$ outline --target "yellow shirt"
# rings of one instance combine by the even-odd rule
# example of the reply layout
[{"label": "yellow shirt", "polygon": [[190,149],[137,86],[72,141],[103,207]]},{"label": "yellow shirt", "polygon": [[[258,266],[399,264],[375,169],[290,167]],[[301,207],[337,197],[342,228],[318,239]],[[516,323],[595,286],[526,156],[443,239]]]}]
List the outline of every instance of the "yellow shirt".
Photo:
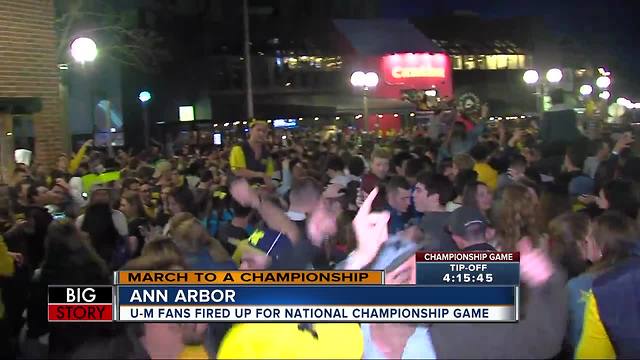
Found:
[{"label": "yellow shirt", "polygon": [[575,358],[578,359],[615,359],[616,355],[615,351],[602,322],[600,318],[596,299],[592,291],[587,296],[587,301],[585,309],[583,329],[580,340],[576,349]]},{"label": "yellow shirt", "polygon": [[236,324],[228,331],[221,343],[217,355],[217,359],[362,359],[364,347],[364,341],[362,333],[358,324],[336,323],[318,323],[312,325],[316,337],[312,332],[300,330],[295,323],[250,323],[246,324]]},{"label": "yellow shirt", "polygon": [[[230,166],[233,171],[240,169],[246,169],[247,167],[246,158],[243,150],[240,145],[237,145],[232,148],[230,155],[229,162]],[[275,170],[273,162],[271,158],[266,160],[266,171],[267,175],[272,175]]]},{"label": "yellow shirt", "polygon": [[143,206],[146,214],[148,218],[153,219],[155,219],[156,216],[157,206],[153,201],[152,204],[150,206],[144,205]]},{"label": "yellow shirt", "polygon": [[191,345],[189,346],[185,346],[178,359],[210,359],[209,355],[203,345]]},{"label": "yellow shirt", "polygon": [[[2,236],[0,236],[0,277],[9,277],[13,275],[15,270],[13,256],[9,255],[8,248]],[[5,310],[4,305],[2,301],[2,293],[0,288],[0,319],[3,319]]]},{"label": "yellow shirt", "polygon": [[498,174],[496,170],[492,168],[489,164],[485,163],[476,163],[473,169],[475,171],[478,173],[478,181],[485,183],[493,192],[497,187]]}]

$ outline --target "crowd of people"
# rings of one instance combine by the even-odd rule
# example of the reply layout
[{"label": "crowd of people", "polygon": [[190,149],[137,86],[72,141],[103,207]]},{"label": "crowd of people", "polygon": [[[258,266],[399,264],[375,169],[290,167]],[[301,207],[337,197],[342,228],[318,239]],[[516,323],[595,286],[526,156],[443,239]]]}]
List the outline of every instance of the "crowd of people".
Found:
[{"label": "crowd of people", "polygon": [[[134,156],[122,150],[113,156],[86,143],[73,155],[61,155],[54,167],[16,163],[12,183],[0,187],[0,349],[3,357],[34,358],[458,358],[631,358],[640,356],[639,245],[637,224],[640,193],[640,158],[633,153],[634,138],[631,133],[613,134],[590,140],[581,135],[573,111],[562,107],[556,94],[553,107],[540,122],[538,132],[501,122],[489,127],[485,110],[477,119],[435,118],[425,131],[405,131],[392,138],[373,138],[364,133],[323,138],[312,132],[292,132],[285,138],[273,136],[266,121],[253,120],[247,138],[226,146],[164,148],[157,144]],[[385,284],[415,285],[415,251],[520,251],[522,284],[519,323],[324,324],[183,324],[171,323],[105,324],[47,323],[47,285],[111,284],[114,269],[146,270],[385,269]]]}]

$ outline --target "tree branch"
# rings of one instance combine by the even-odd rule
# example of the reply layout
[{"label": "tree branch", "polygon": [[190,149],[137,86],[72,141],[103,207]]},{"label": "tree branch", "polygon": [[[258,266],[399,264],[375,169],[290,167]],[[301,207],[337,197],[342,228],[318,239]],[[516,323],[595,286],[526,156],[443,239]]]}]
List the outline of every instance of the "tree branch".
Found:
[{"label": "tree branch", "polygon": [[[92,34],[99,38],[106,39],[113,39],[113,44],[106,43],[98,44],[101,53],[105,56],[126,65],[132,66],[145,71],[150,71],[160,63],[170,58],[169,53],[162,48],[163,39],[155,31],[140,28],[128,17],[128,13],[116,12],[108,1],[96,1],[77,0],[69,2],[69,9],[56,20],[56,25],[59,30],[58,57],[61,62],[65,61],[72,34],[79,30],[81,33]],[[82,28],[79,24],[90,21],[95,26]]]}]

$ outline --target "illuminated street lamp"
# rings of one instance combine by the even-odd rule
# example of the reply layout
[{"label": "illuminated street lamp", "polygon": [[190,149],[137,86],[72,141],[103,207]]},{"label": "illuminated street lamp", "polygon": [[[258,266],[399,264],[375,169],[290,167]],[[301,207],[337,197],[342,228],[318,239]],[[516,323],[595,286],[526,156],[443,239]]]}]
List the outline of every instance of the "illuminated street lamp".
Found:
[{"label": "illuminated street lamp", "polygon": [[629,100],[625,98],[618,98],[616,101],[617,104],[621,106],[623,106],[628,109],[630,109],[634,107],[634,104]]},{"label": "illuminated street lamp", "polygon": [[562,71],[561,70],[556,68],[551,68],[553,69],[548,70],[546,74],[546,78],[548,82],[553,83],[557,83],[561,81],[563,77]]},{"label": "illuminated street lamp", "polygon": [[145,103],[151,100],[151,93],[147,91],[143,91],[139,93],[138,99],[143,103]]},{"label": "illuminated street lamp", "polygon": [[377,73],[373,72],[369,72],[365,73],[361,71],[355,71],[351,76],[350,81],[353,87],[358,88],[362,88],[363,92],[363,114],[365,125],[365,130],[369,131],[368,130],[368,107],[367,94],[369,89],[378,85],[379,79]]},{"label": "illuminated street lamp", "polygon": [[601,89],[606,89],[610,86],[611,82],[611,80],[609,77],[605,76],[601,76],[596,79],[596,86]]},{"label": "illuminated street lamp", "polygon": [[606,91],[602,91],[599,95],[600,98],[604,100],[608,100],[609,99],[611,95],[610,92],[605,90]]},{"label": "illuminated street lamp", "polygon": [[365,88],[374,87],[378,85],[379,79],[378,75],[374,72],[369,72],[365,74],[364,83]]},{"label": "illuminated street lamp", "polygon": [[535,70],[526,70],[523,76],[523,81],[527,84],[531,85],[537,83],[539,79],[539,75],[537,71]]},{"label": "illuminated street lamp", "polygon": [[148,108],[147,104],[152,98],[150,91],[140,91],[138,98],[141,104],[143,113],[143,124],[144,128],[143,131],[145,149],[149,147],[149,137],[148,114]]},{"label": "illuminated street lamp", "polygon": [[363,87],[365,81],[366,75],[364,72],[360,71],[355,71],[351,76],[350,81],[353,87]]},{"label": "illuminated street lamp", "polygon": [[580,94],[584,96],[586,96],[591,95],[593,91],[593,87],[591,85],[585,84],[586,85],[582,85],[579,89]]},{"label": "illuminated street lamp", "polygon": [[79,37],[72,41],[70,48],[71,54],[75,61],[83,64],[86,62],[91,62],[95,60],[97,56],[98,52],[96,44],[92,39],[85,37]]}]

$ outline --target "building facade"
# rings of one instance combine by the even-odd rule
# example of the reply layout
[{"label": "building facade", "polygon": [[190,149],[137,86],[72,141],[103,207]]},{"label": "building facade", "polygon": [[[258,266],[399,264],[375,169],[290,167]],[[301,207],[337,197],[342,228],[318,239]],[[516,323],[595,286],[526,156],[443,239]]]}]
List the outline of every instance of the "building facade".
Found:
[{"label": "building facade", "polygon": [[[11,98],[38,97],[42,103],[42,111],[31,116],[23,116],[20,121],[32,122],[35,138],[35,147],[36,161],[45,164],[52,164],[57,155],[65,150],[65,129],[62,125],[59,91],[60,79],[56,58],[57,41],[54,26],[54,7],[53,0],[2,0],[0,4],[0,97]],[[13,136],[13,123],[15,119],[12,117],[11,124],[4,124],[3,136]],[[27,146],[30,144],[15,144],[19,146]]]}]

